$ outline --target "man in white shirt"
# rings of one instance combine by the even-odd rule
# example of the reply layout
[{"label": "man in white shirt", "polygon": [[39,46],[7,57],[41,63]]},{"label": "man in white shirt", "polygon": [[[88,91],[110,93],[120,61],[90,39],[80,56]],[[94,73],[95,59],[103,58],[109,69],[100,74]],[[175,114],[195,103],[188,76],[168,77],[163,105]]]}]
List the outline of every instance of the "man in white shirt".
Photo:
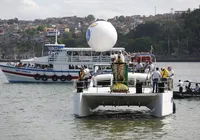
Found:
[{"label": "man in white shirt", "polygon": [[183,83],[180,79],[179,81],[179,85],[178,83],[179,91],[181,94],[183,91]]},{"label": "man in white shirt", "polygon": [[161,76],[160,71],[159,73],[159,68],[157,67],[155,71],[152,73],[153,87],[153,94],[155,90],[156,94],[158,91],[158,81],[160,80]]},{"label": "man in white shirt", "polygon": [[135,67],[137,72],[141,72],[143,68],[143,66],[140,62],[139,60]]},{"label": "man in white shirt", "polygon": [[88,80],[90,76],[90,70],[86,67],[88,66],[84,66],[84,75],[85,73],[84,77],[85,75],[84,79],[85,85],[84,83],[86,89],[87,87],[88,89]]},{"label": "man in white shirt", "polygon": [[173,90],[173,83],[174,71],[173,71],[171,66],[169,66],[168,69],[168,83],[167,81],[168,88],[169,90]]}]

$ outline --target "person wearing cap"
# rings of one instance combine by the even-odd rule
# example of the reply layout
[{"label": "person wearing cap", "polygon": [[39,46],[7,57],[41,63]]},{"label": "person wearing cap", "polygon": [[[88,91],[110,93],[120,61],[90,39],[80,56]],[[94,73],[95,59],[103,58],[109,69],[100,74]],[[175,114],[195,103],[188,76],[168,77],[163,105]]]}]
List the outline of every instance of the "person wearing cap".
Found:
[{"label": "person wearing cap", "polygon": [[161,70],[160,75],[161,73],[161,81],[163,82],[167,82],[168,72],[165,68],[166,67],[162,67]]},{"label": "person wearing cap", "polygon": [[167,86],[168,84],[168,89],[171,90],[173,89],[173,82],[174,72],[171,66],[168,66],[168,79]]}]

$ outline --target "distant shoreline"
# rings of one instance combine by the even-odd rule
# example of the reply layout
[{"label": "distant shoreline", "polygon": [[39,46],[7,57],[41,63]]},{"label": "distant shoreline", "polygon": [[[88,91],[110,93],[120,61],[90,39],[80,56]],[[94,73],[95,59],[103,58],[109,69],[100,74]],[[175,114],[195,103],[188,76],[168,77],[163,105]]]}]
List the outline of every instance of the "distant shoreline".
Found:
[{"label": "distant shoreline", "polygon": [[157,58],[156,61],[159,62],[200,62],[200,59],[196,58],[190,58],[184,59],[186,58],[181,58],[167,59],[163,58],[161,59]]},{"label": "distant shoreline", "polygon": [[[195,58],[197,59],[159,59],[159,58],[155,60],[158,62],[200,62],[200,57],[199,59]],[[0,62],[18,62],[21,60],[19,59],[0,59]]]}]

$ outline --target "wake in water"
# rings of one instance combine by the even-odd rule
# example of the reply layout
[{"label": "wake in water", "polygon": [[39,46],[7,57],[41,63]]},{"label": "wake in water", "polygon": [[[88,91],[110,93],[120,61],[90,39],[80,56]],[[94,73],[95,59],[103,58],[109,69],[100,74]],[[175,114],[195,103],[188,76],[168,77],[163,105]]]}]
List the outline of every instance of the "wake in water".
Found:
[{"label": "wake in water", "polygon": [[124,109],[116,109],[114,110],[110,109],[104,110],[106,109],[98,109],[94,111],[93,111],[91,115],[87,117],[82,118],[85,119],[98,119],[96,120],[103,119],[107,120],[111,119],[114,120],[112,119],[121,120],[142,120],[157,119],[156,117],[152,116],[150,110],[140,110]]}]

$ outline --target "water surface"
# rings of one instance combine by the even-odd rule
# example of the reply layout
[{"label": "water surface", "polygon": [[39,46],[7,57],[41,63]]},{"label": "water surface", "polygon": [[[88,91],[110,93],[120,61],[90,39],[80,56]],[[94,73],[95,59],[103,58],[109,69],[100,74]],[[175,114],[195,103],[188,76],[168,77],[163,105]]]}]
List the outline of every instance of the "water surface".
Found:
[{"label": "water surface", "polygon": [[[156,118],[150,115],[150,112],[144,107],[100,107],[90,117],[79,119],[74,117],[73,112],[73,84],[9,84],[1,71],[0,74],[0,140],[95,140],[123,140],[121,139],[129,140],[135,139],[142,140],[150,140],[154,139],[165,140],[200,140],[200,110],[199,112],[200,103],[200,99],[193,99],[175,100],[176,105],[177,107],[176,114],[161,118]],[[200,63],[173,63],[157,63],[159,67],[171,65],[175,72],[175,78],[174,76],[175,88],[179,79],[187,80],[188,79],[196,81],[200,81]]]}]

